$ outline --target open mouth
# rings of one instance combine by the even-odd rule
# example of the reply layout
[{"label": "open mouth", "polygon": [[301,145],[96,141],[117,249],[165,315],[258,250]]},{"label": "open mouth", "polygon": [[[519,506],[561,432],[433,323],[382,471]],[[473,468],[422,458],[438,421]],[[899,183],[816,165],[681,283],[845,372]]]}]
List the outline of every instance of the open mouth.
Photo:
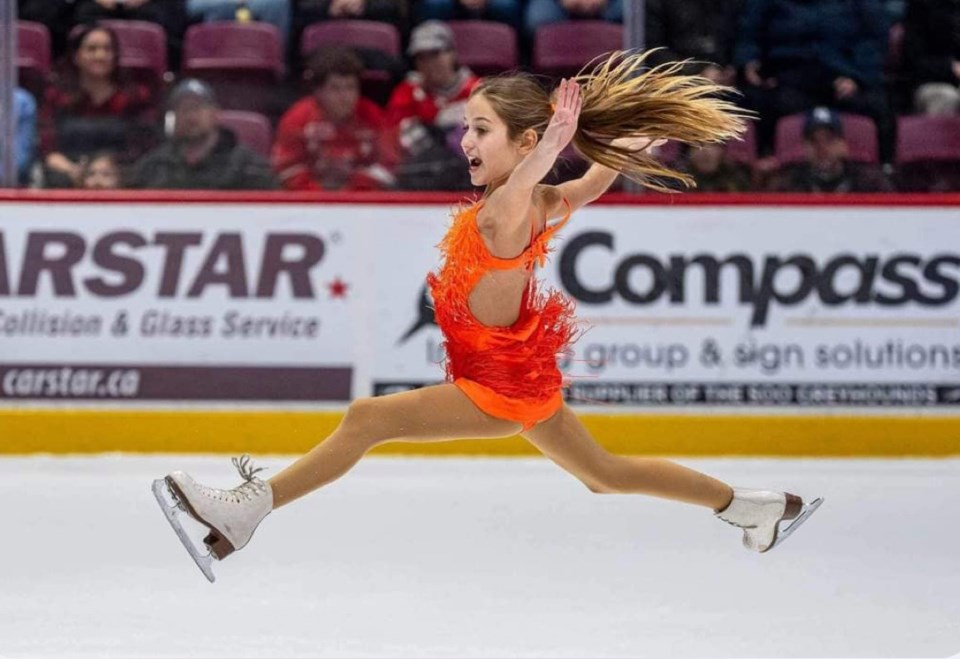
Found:
[{"label": "open mouth", "polygon": [[481,165],[482,161],[478,158],[469,158],[469,166],[471,170],[475,170],[476,169]]}]

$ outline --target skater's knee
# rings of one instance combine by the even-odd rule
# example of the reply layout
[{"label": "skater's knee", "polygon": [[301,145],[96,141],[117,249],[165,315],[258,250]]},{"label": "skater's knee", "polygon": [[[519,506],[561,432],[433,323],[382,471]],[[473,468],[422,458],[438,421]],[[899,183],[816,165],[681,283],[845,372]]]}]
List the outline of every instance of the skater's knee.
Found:
[{"label": "skater's knee", "polygon": [[626,485],[621,475],[621,470],[617,456],[610,455],[588,466],[580,475],[580,479],[591,493],[606,494],[621,493],[625,491]]},{"label": "skater's knee", "polygon": [[366,443],[371,447],[384,440],[378,432],[378,420],[377,401],[372,398],[360,398],[351,402],[341,424],[343,430],[358,441]]}]

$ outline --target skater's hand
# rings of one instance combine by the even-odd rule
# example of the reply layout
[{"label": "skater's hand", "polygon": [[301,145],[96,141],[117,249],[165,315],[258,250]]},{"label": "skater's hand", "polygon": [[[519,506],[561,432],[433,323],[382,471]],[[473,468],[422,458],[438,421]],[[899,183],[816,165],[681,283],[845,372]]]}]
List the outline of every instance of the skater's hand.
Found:
[{"label": "skater's hand", "polygon": [[556,91],[554,103],[554,112],[542,138],[542,143],[544,147],[559,153],[570,143],[576,131],[579,117],[582,107],[582,101],[579,85],[574,81],[564,78]]}]

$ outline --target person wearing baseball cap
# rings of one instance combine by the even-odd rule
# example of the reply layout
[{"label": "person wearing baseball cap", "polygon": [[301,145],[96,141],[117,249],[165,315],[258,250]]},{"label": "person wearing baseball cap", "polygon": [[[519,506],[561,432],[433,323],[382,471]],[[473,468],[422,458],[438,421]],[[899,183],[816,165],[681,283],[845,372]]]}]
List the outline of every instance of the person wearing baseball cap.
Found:
[{"label": "person wearing baseball cap", "polygon": [[[420,172],[426,175],[410,178],[404,187],[414,189],[430,189],[435,186],[445,189],[459,189],[469,187],[459,156],[447,147],[447,136],[461,127],[466,101],[480,80],[468,67],[458,65],[453,32],[446,23],[434,19],[419,24],[412,32],[407,52],[415,67],[394,90],[388,102],[387,111],[390,122],[398,128],[405,156],[400,172]],[[462,180],[450,180],[451,176]]]},{"label": "person wearing baseball cap", "polygon": [[835,193],[858,192],[893,192],[893,184],[876,165],[851,161],[841,117],[836,110],[822,105],[806,111],[803,127],[806,157],[804,161],[788,167],[773,178],[770,186],[772,190],[784,192],[822,192]]},{"label": "person wearing baseball cap", "polygon": [[135,165],[131,187],[159,189],[216,189],[220,190],[275,189],[277,184],[265,159],[239,143],[233,132],[219,125],[219,105],[214,91],[209,84],[198,79],[188,78],[178,83],[170,93],[167,100],[165,120],[166,142],[146,155]]}]

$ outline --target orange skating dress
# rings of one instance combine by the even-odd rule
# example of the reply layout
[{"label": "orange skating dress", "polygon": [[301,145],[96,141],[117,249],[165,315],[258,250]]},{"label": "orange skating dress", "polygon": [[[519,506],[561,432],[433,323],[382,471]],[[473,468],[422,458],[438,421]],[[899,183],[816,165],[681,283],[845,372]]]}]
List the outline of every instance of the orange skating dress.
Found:
[{"label": "orange skating dress", "polygon": [[468,299],[475,285],[489,270],[506,270],[520,267],[528,270],[545,264],[550,239],[570,218],[569,204],[564,200],[568,207],[565,217],[532,238],[528,247],[516,258],[504,259],[493,256],[486,247],[476,221],[482,201],[459,210],[440,246],[444,261],[439,270],[427,277],[434,303],[436,320],[444,336],[446,378],[463,391],[477,407],[492,416],[521,423],[526,430],[553,415],[563,404],[561,389],[563,379],[557,365],[557,355],[566,351],[576,336],[573,301],[554,290],[540,291],[538,281],[533,276],[524,292],[518,318],[511,326],[486,326],[476,319],[469,308]]}]

